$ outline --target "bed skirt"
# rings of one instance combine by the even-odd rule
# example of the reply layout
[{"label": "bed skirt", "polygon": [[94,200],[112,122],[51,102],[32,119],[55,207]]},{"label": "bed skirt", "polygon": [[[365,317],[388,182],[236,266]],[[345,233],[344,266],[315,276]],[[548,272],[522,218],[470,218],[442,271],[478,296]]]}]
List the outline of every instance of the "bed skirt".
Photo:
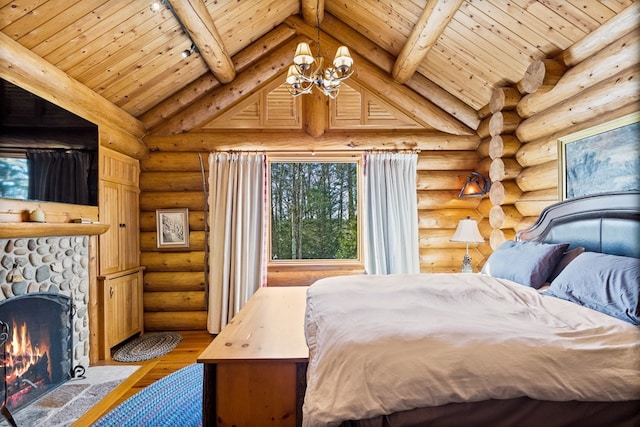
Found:
[{"label": "bed skirt", "polygon": [[436,407],[421,408],[363,420],[342,422],[339,427],[419,427],[427,425],[431,427],[454,427],[458,426],[473,427],[510,427],[514,426],[525,427],[565,427],[569,426],[594,427],[608,426],[617,427],[631,427],[640,426],[640,401],[606,402],[592,402],[570,401],[565,402],[543,401],[523,397],[513,399],[463,403],[454,403]]}]

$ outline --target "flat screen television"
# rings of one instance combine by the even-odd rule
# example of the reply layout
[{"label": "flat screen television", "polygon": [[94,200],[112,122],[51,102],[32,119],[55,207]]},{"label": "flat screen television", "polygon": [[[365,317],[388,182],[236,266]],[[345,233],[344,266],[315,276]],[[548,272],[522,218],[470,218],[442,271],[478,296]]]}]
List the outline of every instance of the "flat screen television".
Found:
[{"label": "flat screen television", "polygon": [[98,126],[30,92],[3,79],[0,79],[0,163],[0,198],[68,203],[84,205],[97,206],[98,170]]}]

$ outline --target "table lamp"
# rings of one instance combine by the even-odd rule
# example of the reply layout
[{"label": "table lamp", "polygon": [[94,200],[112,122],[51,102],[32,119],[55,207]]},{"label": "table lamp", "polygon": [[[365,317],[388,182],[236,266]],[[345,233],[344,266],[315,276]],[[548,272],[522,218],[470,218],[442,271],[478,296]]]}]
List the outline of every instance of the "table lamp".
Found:
[{"label": "table lamp", "polygon": [[466,253],[463,260],[461,271],[463,273],[473,273],[471,259],[468,248],[470,242],[479,243],[484,242],[484,239],[480,233],[478,227],[477,222],[469,217],[460,221],[454,234],[450,241],[455,242],[466,242]]}]

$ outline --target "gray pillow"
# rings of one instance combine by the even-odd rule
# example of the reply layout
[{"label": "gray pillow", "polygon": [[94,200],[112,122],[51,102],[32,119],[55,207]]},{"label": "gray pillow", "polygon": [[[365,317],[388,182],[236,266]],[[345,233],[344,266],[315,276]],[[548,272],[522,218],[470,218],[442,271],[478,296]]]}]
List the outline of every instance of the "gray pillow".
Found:
[{"label": "gray pillow", "polygon": [[543,285],[551,275],[563,256],[569,244],[551,244],[528,241],[515,242],[510,240],[505,242],[492,253],[482,269],[482,273],[499,278],[507,279],[537,289]]},{"label": "gray pillow", "polygon": [[640,325],[640,259],[629,257],[588,252],[584,252],[574,259],[551,283],[550,287],[541,293],[574,302],[636,325]]},{"label": "gray pillow", "polygon": [[551,275],[548,279],[549,282],[553,281],[567,265],[579,255],[585,251],[585,247],[577,247],[565,252]]}]

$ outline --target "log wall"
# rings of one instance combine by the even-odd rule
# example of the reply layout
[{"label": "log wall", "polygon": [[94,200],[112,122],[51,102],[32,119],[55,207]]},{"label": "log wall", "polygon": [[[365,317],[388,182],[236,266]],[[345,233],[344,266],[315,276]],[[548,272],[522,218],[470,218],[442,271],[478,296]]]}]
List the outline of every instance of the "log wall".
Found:
[{"label": "log wall", "polygon": [[[583,41],[570,48],[571,56],[565,52],[554,59],[534,62],[516,87],[522,91],[522,97],[516,105],[516,110],[522,121],[513,134],[522,143],[513,157],[522,168],[515,178],[516,186],[505,187],[505,192],[511,193],[517,213],[521,216],[514,231],[526,228],[533,223],[545,207],[560,200],[559,190],[558,138],[604,123],[637,111],[640,97],[639,70],[640,32],[629,30],[625,27],[612,25],[607,31],[609,44],[603,45],[597,34],[588,35]],[[510,105],[506,100],[502,105]]]},{"label": "log wall", "polygon": [[489,197],[491,204],[488,217],[491,228],[489,239],[490,248],[494,250],[507,240],[513,239],[515,232],[515,228],[521,217],[514,205],[521,193],[514,181],[522,168],[513,157],[521,145],[519,140],[513,133],[521,122],[521,118],[515,109],[522,96],[516,87],[506,86],[494,89],[489,105],[491,113],[489,124],[488,160],[485,156],[485,163],[489,162],[489,168],[488,175],[492,182]]},{"label": "log wall", "polygon": [[[241,137],[237,131],[225,138],[225,133],[149,137],[146,142],[150,145],[151,153],[141,161],[140,202],[141,264],[146,267],[144,275],[144,317],[146,330],[206,329],[205,260],[205,200],[200,159],[201,154],[206,182],[208,170],[208,151],[217,147],[226,147],[231,143],[235,149],[242,149]],[[418,161],[417,188],[421,269],[425,272],[459,272],[466,245],[449,242],[460,219],[469,216],[480,221],[484,219],[477,209],[482,198],[458,199],[457,195],[471,170],[475,170],[480,159],[477,150],[480,140],[476,137],[454,137],[430,133],[422,137],[414,136],[414,142],[421,150]],[[156,209],[189,208],[190,249],[181,251],[159,251],[156,244]],[[304,269],[288,267],[268,268],[268,282],[270,286],[283,286],[309,284],[319,278],[331,275],[363,273],[363,266],[355,264],[340,268],[318,268]],[[346,145],[356,142],[362,148],[361,136],[350,136],[351,142],[333,134],[325,134],[321,142],[325,147],[328,141],[341,141],[332,147],[343,150]],[[469,246],[473,262],[478,270],[488,251],[485,244]],[[301,132],[300,136],[279,134],[282,144],[294,147],[295,141],[307,140],[310,136]],[[384,141],[403,148],[406,144],[406,135],[390,133]],[[245,136],[251,147],[265,143],[269,137],[254,133]]]},{"label": "log wall", "polygon": [[[141,264],[146,267],[143,280],[144,288],[144,318],[145,330],[193,330],[206,329],[207,310],[205,288],[205,196],[200,158],[206,181],[207,152],[188,151],[186,152],[154,152],[141,161],[140,228]],[[185,250],[161,250],[157,249],[156,209],[189,208],[189,248]]]}]

